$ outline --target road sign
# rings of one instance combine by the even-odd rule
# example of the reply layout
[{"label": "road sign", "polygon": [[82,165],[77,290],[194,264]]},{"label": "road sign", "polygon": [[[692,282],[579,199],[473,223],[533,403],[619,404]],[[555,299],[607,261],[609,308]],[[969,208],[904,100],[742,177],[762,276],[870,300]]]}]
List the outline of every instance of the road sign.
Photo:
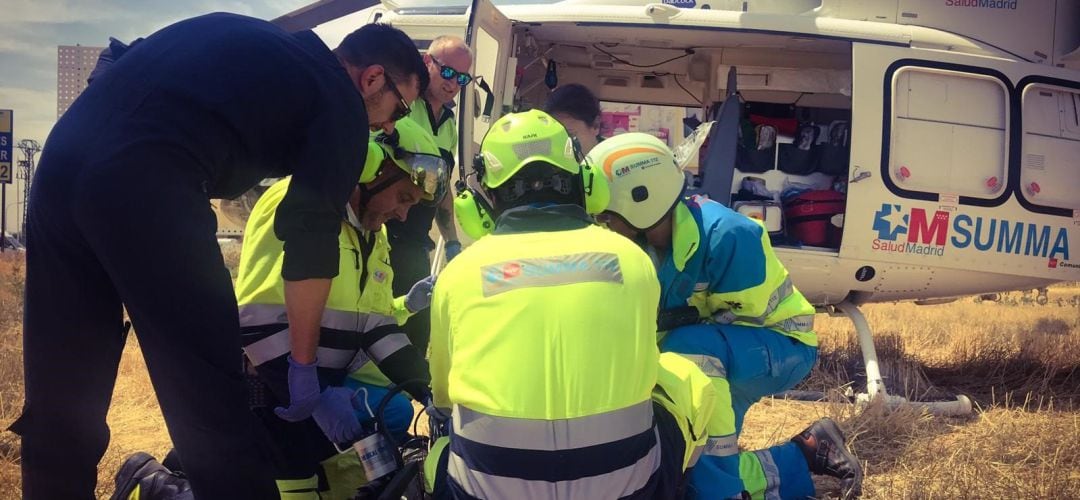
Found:
[{"label": "road sign", "polygon": [[0,110],[0,184],[8,184],[12,183],[13,175],[13,138],[12,134],[13,114],[13,110]]}]

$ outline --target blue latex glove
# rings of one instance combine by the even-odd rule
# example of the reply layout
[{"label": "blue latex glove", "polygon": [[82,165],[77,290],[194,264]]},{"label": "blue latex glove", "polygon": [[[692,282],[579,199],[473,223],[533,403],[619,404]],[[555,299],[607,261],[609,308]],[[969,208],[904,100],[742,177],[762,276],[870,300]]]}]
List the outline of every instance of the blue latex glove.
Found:
[{"label": "blue latex glove", "polygon": [[289,367],[288,374],[288,384],[290,403],[288,408],[277,407],[273,410],[277,416],[289,422],[296,422],[310,417],[320,401],[320,390],[317,372],[317,360],[307,365],[296,362],[290,354],[288,360]]},{"label": "blue latex glove", "polygon": [[428,276],[415,283],[406,295],[404,300],[406,308],[413,313],[428,308],[431,302],[431,295],[435,280],[435,276]]},{"label": "blue latex glove", "polygon": [[425,414],[428,416],[429,430],[429,435],[433,439],[443,436],[449,435],[451,416],[445,413],[435,406],[431,396],[428,396],[423,402]]},{"label": "blue latex glove", "polygon": [[451,241],[446,243],[444,249],[447,262],[451,261],[455,257],[461,252],[462,248],[460,242],[456,241]]},{"label": "blue latex glove", "polygon": [[328,439],[335,443],[349,443],[358,437],[362,431],[362,427],[354,412],[356,405],[353,400],[353,390],[343,387],[328,387],[322,394],[318,404],[312,413],[312,417]]}]

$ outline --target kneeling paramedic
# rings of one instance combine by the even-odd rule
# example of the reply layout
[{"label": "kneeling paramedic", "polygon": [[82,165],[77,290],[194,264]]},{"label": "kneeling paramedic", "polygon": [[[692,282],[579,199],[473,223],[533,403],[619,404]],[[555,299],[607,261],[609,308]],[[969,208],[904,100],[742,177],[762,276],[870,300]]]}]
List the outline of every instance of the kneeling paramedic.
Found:
[{"label": "kneeling paramedic", "polygon": [[789,389],[808,375],[817,358],[817,337],[812,330],[814,308],[793,285],[786,270],[774,253],[763,225],[703,197],[684,197],[684,176],[668,146],[649,134],[628,132],[599,144],[588,156],[589,163],[602,170],[610,185],[610,205],[596,220],[645,247],[656,264],[662,292],[660,300],[662,351],[679,353],[696,362],[711,378],[717,390],[717,407],[708,426],[708,444],[691,477],[688,493],[691,498],[732,498],[748,492],[752,498],[801,498],[815,495],[810,472],[841,478],[845,496],[858,494],[862,476],[861,465],[845,448],[845,439],[835,423],[824,418],[784,444],[763,450],[739,453],[736,441],[747,409],[762,397]]},{"label": "kneeling paramedic", "polygon": [[606,206],[606,183],[590,166],[581,164],[581,152],[562,125],[548,114],[536,110],[504,116],[491,125],[473,167],[484,196],[461,181],[454,209],[463,230],[478,240],[447,265],[434,289],[430,351],[433,396],[437,411],[452,414],[451,436],[437,439],[424,465],[426,487],[437,498],[546,499],[675,498],[683,472],[692,465],[702,444],[715,393],[707,377],[689,361],[676,355],[660,356],[655,339],[656,304],[660,290],[649,258],[630,241],[592,224],[590,215]]},{"label": "kneeling paramedic", "polygon": [[[432,136],[408,118],[398,120],[394,134],[377,136],[359,183],[350,200],[339,231],[340,269],[332,284],[317,339],[294,339],[288,329],[281,276],[282,244],[273,234],[274,215],[290,180],[279,181],[260,198],[249,219],[236,283],[245,356],[270,389],[268,405],[255,409],[275,437],[286,463],[277,476],[282,498],[320,498],[315,491],[333,487],[332,498],[342,490],[351,497],[357,485],[355,473],[347,480],[333,476],[344,468],[337,460],[324,466],[323,474],[330,484],[318,484],[319,463],[337,455],[333,444],[346,444],[357,438],[390,384],[420,379],[423,386],[409,386],[410,395],[420,401],[428,401],[428,366],[421,353],[411,345],[399,324],[414,312],[426,308],[430,300],[431,279],[420,280],[407,295],[394,300],[391,289],[393,277],[384,223],[387,219],[405,219],[408,208],[423,199],[435,199],[446,185],[446,168]],[[289,401],[297,387],[317,378],[322,395],[310,418],[276,406]],[[385,412],[387,429],[401,440],[412,419],[411,403],[401,394],[393,399]],[[290,342],[305,341],[318,342],[316,363],[302,366],[289,356]],[[354,457],[351,449],[339,458]]]},{"label": "kneeling paramedic", "polygon": [[[346,218],[339,226],[339,274],[333,279],[317,338],[309,340],[316,345],[316,361],[302,366],[289,356],[293,336],[287,325],[282,279],[283,245],[273,232],[275,217],[292,179],[278,181],[261,196],[248,219],[236,286],[246,363],[256,371],[260,382],[250,403],[277,443],[275,462],[279,493],[282,499],[352,498],[356,488],[364,483],[363,470],[352,450],[338,454],[334,445],[350,442],[361,434],[391,382],[421,381],[410,394],[421,401],[429,401],[427,364],[398,326],[411,314],[429,306],[432,279],[420,280],[405,297],[392,298],[392,271],[388,263],[388,245],[383,223],[390,218],[405,218],[408,208],[420,200],[441,196],[447,181],[445,165],[431,136],[409,119],[400,119],[393,134],[380,134],[369,146],[359,182],[345,208]],[[173,452],[163,460],[167,467],[141,451],[127,458],[117,475],[113,500],[145,498],[181,500],[191,497],[190,486]],[[399,394],[390,399],[383,420],[391,434],[402,439],[412,418],[412,404]],[[275,408],[276,404],[289,402],[304,385],[320,388],[311,418],[296,414],[294,408]]]}]

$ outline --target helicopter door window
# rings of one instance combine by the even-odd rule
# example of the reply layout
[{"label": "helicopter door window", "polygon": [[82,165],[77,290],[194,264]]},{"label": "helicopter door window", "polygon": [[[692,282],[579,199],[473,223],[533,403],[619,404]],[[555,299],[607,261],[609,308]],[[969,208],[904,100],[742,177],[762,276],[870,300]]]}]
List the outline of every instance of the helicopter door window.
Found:
[{"label": "helicopter door window", "polygon": [[987,75],[925,67],[905,66],[893,74],[893,96],[888,171],[894,185],[901,190],[912,193],[946,194],[993,200],[1002,196],[1007,185],[1008,131],[1009,116],[1008,91],[1000,79]]},{"label": "helicopter door window", "polygon": [[1080,209],[1080,199],[1076,195],[1080,190],[1080,136],[1080,89],[1073,89],[1047,84],[1035,83],[1023,87],[1021,91],[1023,120],[1022,149],[1020,165],[1020,196],[1029,203],[1038,206],[1072,210]]}]

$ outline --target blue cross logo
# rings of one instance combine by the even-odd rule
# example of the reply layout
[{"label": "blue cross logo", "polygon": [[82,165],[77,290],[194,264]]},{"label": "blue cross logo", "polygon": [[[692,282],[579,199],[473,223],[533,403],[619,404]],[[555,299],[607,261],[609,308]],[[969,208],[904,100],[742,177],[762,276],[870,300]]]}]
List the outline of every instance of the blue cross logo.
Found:
[{"label": "blue cross logo", "polygon": [[900,213],[901,209],[900,205],[890,204],[882,204],[881,209],[875,212],[874,224],[872,229],[878,231],[878,239],[892,241],[896,241],[900,234],[906,234],[908,231],[908,215]]}]

